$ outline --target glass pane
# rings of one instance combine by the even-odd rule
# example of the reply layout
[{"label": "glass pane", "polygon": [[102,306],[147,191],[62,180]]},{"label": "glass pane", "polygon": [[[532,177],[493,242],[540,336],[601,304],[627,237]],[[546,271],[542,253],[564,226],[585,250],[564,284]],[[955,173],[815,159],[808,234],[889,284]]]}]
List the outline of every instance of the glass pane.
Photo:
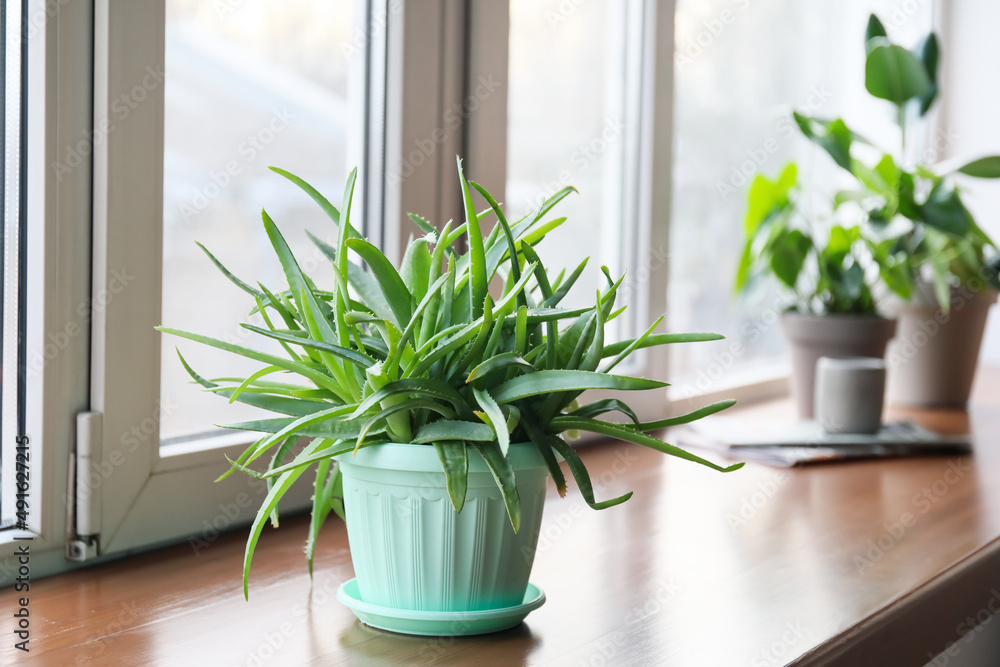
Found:
[{"label": "glass pane", "polygon": [[[346,161],[350,111],[347,80],[351,57],[359,57],[352,32],[352,0],[246,1],[228,4],[211,0],[167,0],[164,170],[163,323],[271,352],[276,350],[238,326],[253,306],[253,299],[225,279],[195,243],[203,243],[231,272],[253,284],[282,285],[286,284],[260,223],[264,206],[284,234],[303,268],[330,285],[333,273],[323,274],[326,263],[304,233],[306,229],[323,239],[331,239],[332,229],[322,211],[292,184],[266,169],[274,164],[304,178],[335,201],[339,201],[349,167]],[[162,439],[203,432],[208,425],[252,418],[252,409],[208,396],[192,386],[175,353],[176,339],[164,339],[162,354]],[[206,377],[244,375],[259,369],[261,365],[192,344],[180,344],[181,349],[193,368]]]},{"label": "glass pane", "polygon": [[625,3],[605,1],[569,3],[558,0],[510,0],[507,203],[517,219],[563,188],[571,185],[579,190],[558,205],[553,214],[568,217],[567,223],[546,238],[539,246],[539,255],[553,275],[561,269],[572,271],[585,256],[591,258],[583,275],[564,303],[574,307],[593,304],[595,291],[606,284],[599,267],[605,263],[616,277],[624,269],[620,229],[622,213],[620,192],[625,139],[625,119],[621,102],[625,85],[623,36],[625,27]]},{"label": "glass pane", "polygon": [[737,1],[727,0],[678,0],[676,9],[675,100],[675,147],[669,290],[670,329],[681,331],[716,331],[728,336],[725,349],[714,345],[685,346],[672,350],[672,378],[686,378],[679,386],[704,391],[727,376],[731,381],[762,366],[772,366],[783,351],[773,293],[759,303],[746,303],[732,296],[735,271],[742,244],[746,194],[750,179],[758,169],[773,177],[789,159],[798,161],[802,180],[832,192],[841,176],[826,155],[814,150],[799,134],[790,117],[793,108],[823,117],[843,117],[854,130],[865,136],[894,136],[893,122],[886,107],[864,91],[864,31],[870,11],[881,15],[894,41],[911,44],[930,29],[931,3],[907,5],[907,12],[888,0],[853,0],[837,3],[795,3],[784,0]]},{"label": "glass pane", "polygon": [[22,149],[24,122],[22,115],[23,88],[22,67],[23,46],[21,37],[22,2],[4,0],[0,5],[0,73],[3,101],[0,111],[0,148],[3,185],[0,191],[0,207],[3,217],[0,241],[0,276],[2,344],[0,348],[0,435],[0,526],[9,525],[15,521],[17,482],[16,454],[23,423],[20,412],[24,385],[22,316],[23,307],[21,265],[24,225],[23,178],[24,156]]}]

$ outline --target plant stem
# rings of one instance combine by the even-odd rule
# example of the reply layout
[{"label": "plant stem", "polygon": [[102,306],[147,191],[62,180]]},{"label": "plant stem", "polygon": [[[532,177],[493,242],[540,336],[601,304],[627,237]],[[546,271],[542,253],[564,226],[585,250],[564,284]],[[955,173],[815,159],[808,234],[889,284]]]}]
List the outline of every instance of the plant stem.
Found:
[{"label": "plant stem", "polygon": [[906,138],[905,115],[904,107],[901,104],[898,108],[898,122],[901,132],[901,154],[902,162],[905,163],[906,157]]}]

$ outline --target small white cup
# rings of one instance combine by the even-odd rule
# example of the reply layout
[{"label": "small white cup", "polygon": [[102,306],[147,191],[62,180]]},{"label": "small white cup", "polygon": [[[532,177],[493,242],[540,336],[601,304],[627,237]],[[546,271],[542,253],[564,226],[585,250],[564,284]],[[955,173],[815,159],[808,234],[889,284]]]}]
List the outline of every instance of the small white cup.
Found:
[{"label": "small white cup", "polygon": [[881,426],[886,371],[884,360],[877,358],[861,357],[839,358],[822,357],[817,361],[815,387],[815,417],[826,432],[833,434],[866,434],[878,432]]}]

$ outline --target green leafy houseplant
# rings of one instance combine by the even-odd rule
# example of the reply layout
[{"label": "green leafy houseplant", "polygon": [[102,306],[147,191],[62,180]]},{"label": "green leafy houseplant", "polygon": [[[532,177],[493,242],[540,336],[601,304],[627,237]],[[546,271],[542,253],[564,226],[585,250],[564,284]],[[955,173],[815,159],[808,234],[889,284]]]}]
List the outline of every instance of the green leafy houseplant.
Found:
[{"label": "green leafy houseplant", "polygon": [[961,285],[978,293],[989,283],[1000,289],[996,271],[990,264],[990,254],[996,254],[996,245],[977,224],[962,201],[960,189],[954,180],[957,175],[981,178],[1000,178],[1000,156],[989,156],[970,161],[927,165],[921,159],[909,160],[907,140],[938,98],[939,45],[935,33],[930,33],[911,50],[889,42],[885,28],[876,16],[871,14],[865,36],[865,88],[873,97],[890,102],[900,133],[899,150],[893,155],[852,131],[841,119],[823,120],[795,113],[796,123],[806,137],[824,149],[838,166],[854,177],[856,187],[837,192],[833,201],[835,210],[849,203],[864,221],[861,229],[878,268],[877,275],[888,290],[907,300],[914,296],[914,287],[921,278],[931,280],[936,298],[943,311],[948,309],[950,288]]},{"label": "green leafy houseplant", "polygon": [[[311,572],[316,534],[330,513],[344,514],[341,470],[335,458],[388,442],[433,449],[437,455],[455,513],[464,508],[471,457],[480,457],[493,475],[515,533],[521,521],[521,501],[508,455],[513,443],[533,443],[562,496],[567,486],[558,458],[564,459],[587,504],[598,510],[625,502],[632,493],[597,502],[587,470],[564,436],[580,430],[628,441],[728,473],[743,464],[721,467],[648,434],[652,430],[691,421],[729,407],[734,401],[721,401],[680,417],[643,423],[624,400],[609,398],[578,404],[585,390],[647,390],[665,387],[663,382],[611,373],[636,350],[671,343],[717,340],[718,335],[654,333],[662,318],[636,338],[607,344],[604,327],[625,309],[615,305],[620,284],[605,268],[606,283],[589,307],[571,309],[560,305],[588,264],[585,259],[570,274],[549,275],[534,247],[566,218],[544,219],[572,189],[561,190],[528,216],[511,223],[486,189],[465,179],[458,161],[467,222],[436,227],[417,216],[410,216],[426,235],[409,242],[399,271],[349,223],[356,172],[349,174],[340,210],[304,181],[281,169],[271,168],[303,190],[323,208],[338,231],[336,247],[311,237],[333,266],[336,283],[326,290],[304,274],[274,222],[263,212],[263,225],[284,272],[288,288],[257,287],[231,274],[210,252],[209,258],[250,300],[263,325],[241,324],[256,335],[280,343],[285,355],[267,353],[163,326],[161,331],[261,362],[261,369],[245,378],[206,380],[180,359],[194,380],[210,392],[281,415],[229,426],[264,434],[234,461],[224,477],[237,470],[267,480],[270,489],[251,528],[244,559],[244,593],[255,545],[268,518],[276,523],[277,503],[299,477],[315,464],[315,492],[306,552]],[[472,192],[479,193],[487,208],[477,212]],[[483,221],[495,216],[493,231],[482,234]],[[624,424],[598,418],[617,411]],[[299,451],[295,449],[300,438],[308,441]]]},{"label": "green leafy houseplant", "polygon": [[804,214],[796,164],[790,161],[775,180],[759,173],[755,177],[748,192],[748,206],[744,224],[746,240],[737,271],[736,291],[746,291],[760,276],[773,276],[791,295],[791,309],[804,313],[870,315],[876,314],[876,305],[866,275],[866,266],[882,258],[872,254],[859,225],[845,226],[833,220],[818,221]]},{"label": "green leafy houseplant", "polygon": [[[758,276],[772,276],[792,297],[792,312],[781,320],[792,343],[793,381],[801,418],[811,417],[813,369],[818,356],[884,356],[888,340],[896,335],[898,341],[923,340],[928,334],[918,327],[925,320],[948,320],[951,303],[977,302],[963,312],[963,320],[902,360],[890,354],[889,397],[893,402],[959,404],[967,400],[987,306],[995,297],[984,292],[988,285],[999,288],[995,245],[965,207],[955,177],[1000,178],[1000,155],[961,163],[929,165],[911,156],[915,152],[907,139],[938,97],[939,47],[933,32],[911,50],[890,42],[882,23],[872,14],[865,34],[865,87],[872,96],[890,103],[900,136],[897,152],[886,151],[852,130],[842,119],[821,119],[794,112],[794,120],[802,135],[823,149],[854,183],[834,193],[828,209],[818,214],[813,193],[799,186],[796,166],[790,163],[774,181],[759,173],[750,187],[745,225],[746,243],[737,272],[736,291],[747,291]],[[960,364],[934,359],[958,348],[968,350]],[[878,305],[898,318],[899,325],[878,318]],[[937,368],[962,367],[949,377],[935,375]]]},{"label": "green leafy houseplant", "polygon": [[896,321],[879,316],[871,284],[872,266],[890,272],[894,267],[886,265],[894,260],[875,253],[862,225],[842,224],[833,214],[824,219],[811,214],[798,180],[796,163],[788,163],[775,180],[758,173],[751,184],[744,226],[746,241],[737,270],[736,290],[746,292],[761,277],[773,277],[789,297],[780,323],[789,341],[792,366],[792,387],[799,417],[804,420],[813,417],[816,362],[822,357],[862,356],[882,358],[896,328]]}]

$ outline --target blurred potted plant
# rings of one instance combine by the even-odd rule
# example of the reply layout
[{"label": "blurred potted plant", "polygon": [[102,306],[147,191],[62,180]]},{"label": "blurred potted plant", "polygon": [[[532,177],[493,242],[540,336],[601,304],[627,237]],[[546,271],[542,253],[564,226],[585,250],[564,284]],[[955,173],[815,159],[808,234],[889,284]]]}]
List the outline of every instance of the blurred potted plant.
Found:
[{"label": "blurred potted plant", "polygon": [[756,175],[749,190],[744,229],[747,238],[736,274],[736,290],[746,292],[761,277],[773,278],[783,288],[788,306],[781,318],[782,327],[789,342],[792,365],[792,388],[800,419],[813,417],[815,365],[819,357],[884,356],[887,343],[895,331],[896,321],[879,316],[865,269],[875,260],[859,226],[844,226],[832,215],[824,219],[806,213],[809,209],[802,201],[806,194],[799,188],[796,163],[788,163],[774,181],[762,174]]},{"label": "blurred potted plant", "polygon": [[[728,473],[743,464],[721,467],[647,433],[716,412],[733,404],[726,400],[681,417],[643,423],[623,399],[607,398],[579,404],[585,389],[644,390],[665,387],[665,383],[610,372],[637,349],[673,343],[718,339],[719,335],[654,333],[662,318],[633,340],[605,342],[605,325],[625,310],[614,306],[619,285],[604,268],[606,284],[591,307],[569,309],[560,304],[586,266],[586,259],[570,274],[549,275],[534,247],[565,218],[543,219],[571,189],[559,192],[526,217],[511,224],[488,191],[460,175],[467,222],[436,228],[422,218],[411,216],[427,235],[410,241],[398,270],[349,223],[355,172],[349,176],[340,211],[301,179],[275,168],[319,203],[339,230],[336,248],[313,238],[334,267],[335,285],[323,290],[302,271],[274,222],[263,212],[264,228],[283,268],[289,288],[273,290],[241,281],[209,255],[226,276],[251,297],[262,326],[245,323],[241,326],[282,347],[285,355],[271,354],[171,328],[161,331],[259,361],[262,369],[245,378],[206,380],[180,359],[194,379],[210,392],[281,415],[230,426],[263,434],[230,467],[267,480],[270,488],[252,526],[245,551],[243,586],[247,595],[250,562],[267,519],[277,525],[277,504],[296,479],[315,465],[315,492],[306,550],[310,573],[316,536],[331,511],[345,518],[357,579],[343,585],[338,595],[366,624],[415,634],[472,634],[512,627],[545,598],[528,580],[540,526],[547,475],[552,477],[561,496],[567,491],[560,460],[564,460],[589,506],[601,510],[626,501],[632,493],[597,502],[587,469],[565,438],[578,430],[625,440]],[[481,221],[487,214],[497,217],[492,233],[481,234]],[[487,202],[483,214],[473,204],[473,189]],[[599,415],[620,412],[626,423],[599,419]],[[502,293],[492,295],[488,286],[503,284]]]},{"label": "blurred potted plant", "polygon": [[878,148],[849,129],[842,120],[827,121],[796,114],[795,119],[803,134],[820,146],[856,180],[856,187],[838,192],[833,200],[836,207],[849,207],[864,219],[865,236],[878,266],[882,292],[896,295],[885,307],[899,318],[898,336],[889,353],[889,401],[898,403],[962,405],[968,400],[987,312],[998,296],[997,266],[989,261],[997,254],[996,245],[977,224],[963,203],[956,177],[1000,178],[1000,156],[927,165],[907,142],[938,97],[939,46],[936,36],[931,32],[911,51],[889,41],[883,24],[872,14],[866,30],[865,86],[870,95],[891,103],[899,130],[899,151],[895,154]]}]

